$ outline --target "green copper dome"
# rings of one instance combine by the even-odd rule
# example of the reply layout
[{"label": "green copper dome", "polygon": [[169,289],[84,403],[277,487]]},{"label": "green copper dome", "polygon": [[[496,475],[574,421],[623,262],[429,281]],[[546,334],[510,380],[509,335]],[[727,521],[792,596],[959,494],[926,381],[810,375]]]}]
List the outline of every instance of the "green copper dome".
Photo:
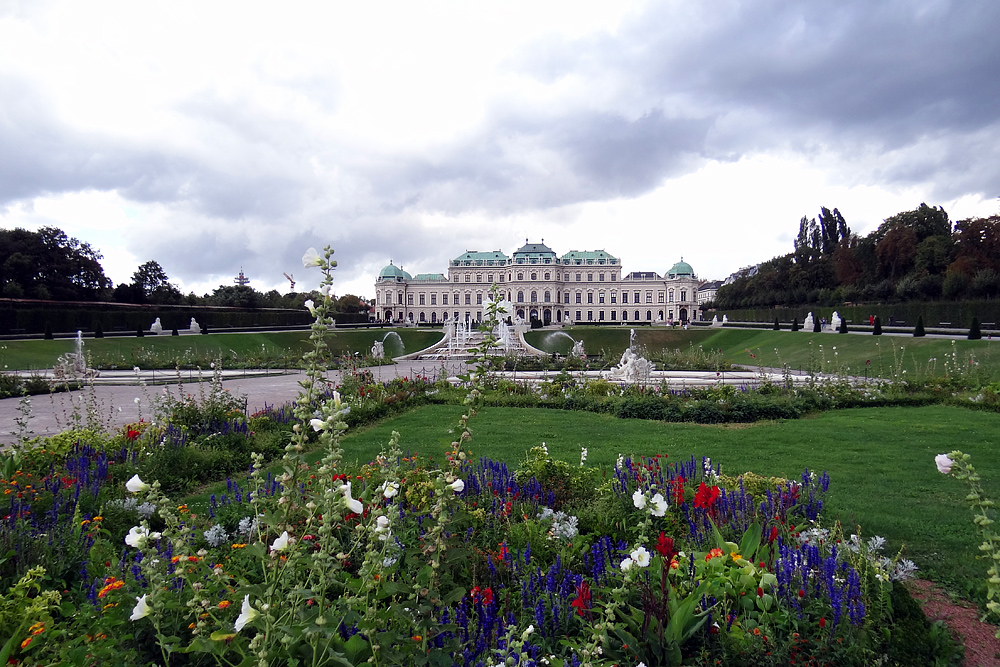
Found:
[{"label": "green copper dome", "polygon": [[677,262],[667,273],[669,278],[681,277],[683,276],[690,277],[694,277],[694,271],[690,264],[684,262],[682,257],[681,261]]},{"label": "green copper dome", "polygon": [[390,262],[391,263],[382,269],[379,274],[379,279],[402,280],[411,280],[411,275],[404,271]]}]

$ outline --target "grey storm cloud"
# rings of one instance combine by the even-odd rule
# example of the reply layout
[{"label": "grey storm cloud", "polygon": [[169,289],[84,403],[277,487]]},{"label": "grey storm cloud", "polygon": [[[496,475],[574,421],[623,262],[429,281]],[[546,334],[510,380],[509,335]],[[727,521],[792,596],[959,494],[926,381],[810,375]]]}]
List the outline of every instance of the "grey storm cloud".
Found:
[{"label": "grey storm cloud", "polygon": [[[247,100],[202,91],[174,109],[201,144],[200,151],[150,136],[140,144],[70,128],[53,117],[43,96],[24,80],[0,76],[0,205],[41,195],[90,189],[116,190],[129,200],[170,205],[196,219],[221,220],[238,227],[136,240],[136,244],[155,257],[154,248],[176,255],[181,273],[204,274],[206,264],[234,275],[241,261],[249,272],[267,268],[238,229],[239,223],[254,223],[266,233],[283,234],[281,262],[294,266],[305,245],[320,245],[315,239],[352,237],[353,261],[388,255],[409,262],[428,248],[428,231],[415,222],[418,212],[457,214],[486,211],[493,217],[602,199],[639,196],[708,159],[736,160],[745,155],[783,149],[833,153],[845,173],[857,171],[899,184],[930,183],[946,198],[972,192],[995,197],[1000,175],[1000,88],[994,81],[1000,66],[1000,4],[991,2],[823,0],[800,2],[652,2],[612,31],[577,38],[547,38],[510,55],[504,66],[518,76],[534,79],[544,87],[572,79],[584,95],[558,97],[547,107],[513,94],[487,103],[480,126],[451,141],[418,153],[366,148],[345,138],[316,137],[303,120],[276,117]],[[304,96],[318,89],[317,109],[333,110],[341,92],[324,78],[292,82]]]},{"label": "grey storm cloud", "polygon": [[676,174],[700,151],[710,124],[700,119],[670,119],[657,109],[635,119],[605,112],[577,111],[542,119],[519,115],[500,118],[460,144],[448,147],[432,158],[420,156],[383,166],[374,177],[377,190],[397,195],[400,207],[415,206],[454,213],[485,207],[502,214],[537,208],[549,208],[602,198],[639,195],[657,187],[665,177]]}]

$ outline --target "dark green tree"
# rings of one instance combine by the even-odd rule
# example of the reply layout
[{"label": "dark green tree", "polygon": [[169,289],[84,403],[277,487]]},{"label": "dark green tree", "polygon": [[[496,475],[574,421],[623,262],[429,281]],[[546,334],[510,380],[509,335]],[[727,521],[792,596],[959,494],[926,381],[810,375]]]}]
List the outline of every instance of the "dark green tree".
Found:
[{"label": "dark green tree", "polygon": [[841,317],[840,324],[838,331],[839,333],[844,334],[848,333],[848,327],[846,318]]},{"label": "dark green tree", "polygon": [[813,332],[817,332],[815,333],[821,332],[821,325],[819,316],[814,318],[813,328]]},{"label": "dark green tree", "polygon": [[105,293],[111,286],[111,281],[106,277],[99,261],[103,256],[88,244],[67,236],[62,230],[52,227],[44,227],[35,232],[19,228],[0,231],[0,283],[5,293],[20,291],[26,297],[59,300],[97,300],[105,298]]},{"label": "dark green tree", "polygon": [[141,299],[139,303],[176,304],[181,302],[183,296],[176,286],[170,283],[167,275],[159,263],[154,260],[150,260],[139,266],[132,277],[132,285],[135,299]]},{"label": "dark green tree", "polygon": [[792,323],[791,326],[791,331],[796,332],[799,330],[799,326],[797,321],[797,317],[793,317]]},{"label": "dark green tree", "polygon": [[880,318],[877,314],[874,319],[873,335],[882,335],[882,328]]},{"label": "dark green tree", "polygon": [[773,324],[773,330],[780,330],[780,326],[778,318],[776,317]]},{"label": "dark green tree", "polygon": [[923,337],[926,335],[925,330],[922,314],[918,316],[916,325],[913,332],[913,337]]},{"label": "dark green tree", "polygon": [[101,322],[98,322],[95,329],[94,338],[104,338],[104,333],[103,328]]}]

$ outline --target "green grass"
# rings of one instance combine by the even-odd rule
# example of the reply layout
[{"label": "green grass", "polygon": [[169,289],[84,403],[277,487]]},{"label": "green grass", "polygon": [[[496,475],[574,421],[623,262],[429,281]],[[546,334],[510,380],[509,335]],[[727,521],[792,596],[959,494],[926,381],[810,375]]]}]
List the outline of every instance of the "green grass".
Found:
[{"label": "green grass", "polygon": [[[883,336],[742,329],[693,329],[687,331],[642,327],[636,329],[637,342],[651,352],[657,352],[665,348],[685,350],[692,346],[721,350],[725,360],[738,364],[781,368],[785,364],[794,369],[822,369],[827,372],[843,372],[887,378],[903,370],[914,379],[946,375],[945,360],[950,358],[976,381],[987,382],[1000,378],[1000,351],[991,340],[916,338],[909,336]],[[580,327],[563,330],[574,339],[582,340],[588,353],[597,355],[604,349],[616,357],[629,346],[629,327],[592,328]],[[573,342],[556,332],[533,331],[525,335],[529,343],[549,352],[568,353]],[[970,355],[974,356],[977,365],[969,365]]]},{"label": "green grass", "polygon": [[[963,501],[966,491],[958,481],[937,472],[932,457],[958,448],[971,455],[990,497],[1000,500],[1000,456],[996,442],[1000,427],[1000,415],[944,406],[918,408],[878,408],[831,411],[807,419],[739,426],[707,426],[618,419],[606,415],[539,409],[484,408],[470,423],[474,436],[470,446],[474,456],[485,456],[517,466],[531,447],[545,442],[553,457],[578,464],[581,445],[589,450],[587,465],[610,469],[619,454],[667,454],[672,461],[709,455],[728,474],[750,471],[760,474],[797,478],[805,468],[819,472],[828,471],[832,479],[825,518],[839,518],[850,533],[856,523],[862,526],[864,536],[880,534],[917,563],[925,575],[966,594],[982,585],[986,564],[977,560],[979,543],[970,512]],[[395,430],[400,432],[402,450],[440,459],[453,439],[460,408],[453,406],[427,406],[347,436],[343,441],[346,464],[372,461]],[[187,502],[203,503],[214,489]]]},{"label": "green grass", "polygon": [[[172,366],[177,359],[185,363],[207,365],[207,361],[220,358],[232,365],[288,359],[290,363],[297,363],[309,346],[309,331],[255,333],[213,333],[203,336],[163,336],[86,338],[84,348],[95,366],[129,368],[138,365]],[[333,355],[360,353],[369,354],[374,341],[384,339],[389,331],[396,331],[402,339],[406,352],[421,350],[440,340],[442,336],[441,330],[415,329],[357,329],[333,331],[326,339]],[[0,366],[10,370],[35,370],[52,368],[60,354],[75,351],[75,342],[70,339],[53,340],[6,341],[0,347]],[[397,356],[404,352],[393,336],[386,340],[386,355]]]}]

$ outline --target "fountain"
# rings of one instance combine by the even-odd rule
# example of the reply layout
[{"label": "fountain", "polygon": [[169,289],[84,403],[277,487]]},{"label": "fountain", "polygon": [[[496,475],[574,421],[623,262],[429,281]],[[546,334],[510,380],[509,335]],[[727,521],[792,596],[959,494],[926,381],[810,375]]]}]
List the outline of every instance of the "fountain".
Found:
[{"label": "fountain", "polygon": [[382,341],[375,341],[371,349],[371,354],[374,359],[380,360],[384,359],[385,354],[384,345]]},{"label": "fountain", "polygon": [[571,356],[580,358],[581,359],[586,359],[586,352],[582,340],[580,341],[574,341],[574,343],[571,352]]},{"label": "fountain", "polygon": [[405,346],[401,338],[398,333],[394,331],[389,331],[391,332],[387,332],[380,343],[381,343],[384,355],[385,342],[391,337],[394,338],[399,347],[400,354],[392,355],[393,356],[400,356],[405,350]]},{"label": "fountain", "polygon": [[64,379],[68,377],[82,378],[85,377],[96,377],[99,373],[92,369],[88,369],[86,363],[86,358],[83,352],[84,342],[82,336],[82,331],[78,330],[75,342],[75,352],[67,353],[59,356],[53,370],[54,376],[58,379]]},{"label": "fountain", "polygon": [[613,379],[619,380],[628,384],[648,383],[654,369],[653,363],[637,354],[634,349],[636,336],[635,329],[630,329],[630,345],[624,352],[618,365],[610,371],[609,376]]}]

